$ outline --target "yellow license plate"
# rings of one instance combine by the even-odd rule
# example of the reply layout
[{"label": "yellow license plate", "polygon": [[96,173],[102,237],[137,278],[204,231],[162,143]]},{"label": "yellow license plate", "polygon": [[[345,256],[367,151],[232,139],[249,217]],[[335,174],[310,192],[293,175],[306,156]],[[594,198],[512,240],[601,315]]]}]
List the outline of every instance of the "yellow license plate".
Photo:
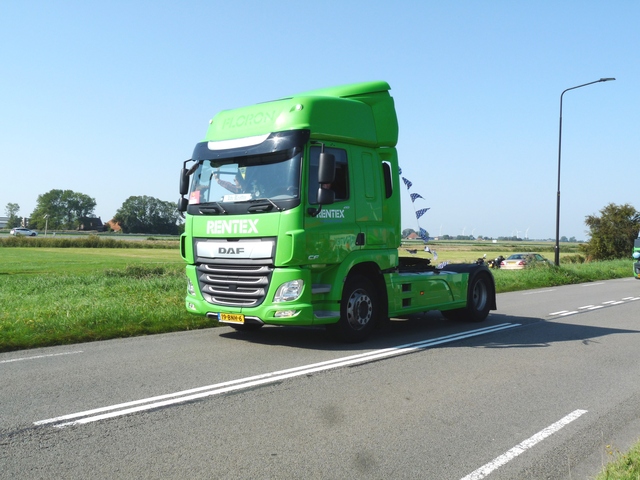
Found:
[{"label": "yellow license plate", "polygon": [[219,316],[219,321],[229,323],[244,324],[244,316],[245,315],[241,314],[220,313]]}]

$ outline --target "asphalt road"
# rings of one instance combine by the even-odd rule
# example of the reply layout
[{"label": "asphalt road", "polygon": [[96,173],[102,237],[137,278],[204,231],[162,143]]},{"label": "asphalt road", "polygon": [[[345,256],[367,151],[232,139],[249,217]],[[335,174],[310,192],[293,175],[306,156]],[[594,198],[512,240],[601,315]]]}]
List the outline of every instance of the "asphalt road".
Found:
[{"label": "asphalt road", "polygon": [[623,451],[640,437],[640,280],[619,280],[498,295],[498,310],[480,325],[445,321],[437,312],[407,320],[394,320],[367,343],[355,346],[332,343],[321,329],[267,327],[256,333],[242,334],[222,328],[0,354],[0,479],[81,478],[408,479],[591,479],[616,450]]}]

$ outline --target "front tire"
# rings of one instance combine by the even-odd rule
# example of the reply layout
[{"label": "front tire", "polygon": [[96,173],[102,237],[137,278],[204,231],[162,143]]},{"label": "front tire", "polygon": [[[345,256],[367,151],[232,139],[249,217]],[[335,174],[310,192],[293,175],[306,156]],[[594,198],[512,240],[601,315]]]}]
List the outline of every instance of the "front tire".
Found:
[{"label": "front tire", "polygon": [[341,314],[339,322],[327,327],[331,334],[342,341],[352,343],[361,342],[369,336],[378,322],[380,314],[379,308],[379,295],[370,279],[358,274],[348,277],[343,290],[340,310]]}]

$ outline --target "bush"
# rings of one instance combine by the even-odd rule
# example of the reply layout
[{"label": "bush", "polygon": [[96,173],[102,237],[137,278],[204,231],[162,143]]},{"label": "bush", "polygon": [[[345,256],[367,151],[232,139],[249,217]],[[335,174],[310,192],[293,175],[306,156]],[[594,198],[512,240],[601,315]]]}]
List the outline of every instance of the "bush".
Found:
[{"label": "bush", "polygon": [[585,263],[586,260],[584,256],[577,254],[575,255],[569,255],[562,257],[561,258],[561,263],[564,264],[581,264]]},{"label": "bush", "polygon": [[178,248],[178,239],[135,241],[130,241],[108,237],[103,237],[93,234],[81,237],[50,236],[46,237],[41,236],[37,237],[11,236],[0,239],[0,247],[14,247],[69,248],[119,248],[123,249],[132,248],[165,248],[167,249]]}]

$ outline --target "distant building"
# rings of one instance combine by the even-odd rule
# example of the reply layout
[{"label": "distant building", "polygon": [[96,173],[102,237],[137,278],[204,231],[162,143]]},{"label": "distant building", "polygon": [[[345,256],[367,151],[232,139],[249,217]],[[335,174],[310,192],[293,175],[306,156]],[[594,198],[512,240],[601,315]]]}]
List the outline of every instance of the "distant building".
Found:
[{"label": "distant building", "polygon": [[107,230],[107,227],[103,223],[100,217],[81,217],[79,220],[79,225],[78,230],[93,231],[103,232]]},{"label": "distant building", "polygon": [[112,219],[105,224],[114,232],[120,232],[123,230],[122,229],[119,223]]},{"label": "distant building", "polygon": [[9,220],[9,217],[3,216],[1,217],[0,218],[0,228],[4,228],[6,227]]}]

